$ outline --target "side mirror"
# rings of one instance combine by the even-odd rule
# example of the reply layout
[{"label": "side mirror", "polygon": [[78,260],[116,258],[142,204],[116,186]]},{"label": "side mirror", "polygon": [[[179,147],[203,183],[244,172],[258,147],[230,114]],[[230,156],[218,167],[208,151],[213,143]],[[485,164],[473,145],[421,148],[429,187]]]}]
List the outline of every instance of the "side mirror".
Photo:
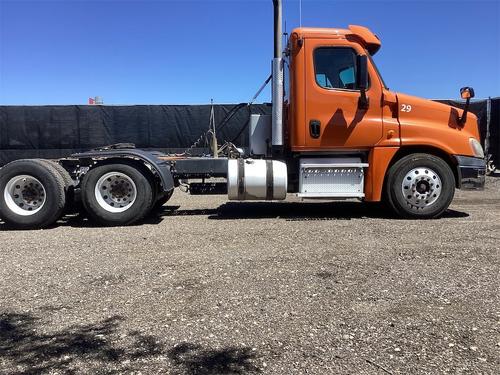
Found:
[{"label": "side mirror", "polygon": [[462,87],[460,90],[460,92],[461,98],[465,100],[473,98],[475,97],[474,89],[470,87]]},{"label": "side mirror", "polygon": [[357,64],[356,75],[356,85],[358,89],[362,90],[366,90],[368,86],[368,59],[366,55],[357,55],[357,59],[356,66]]},{"label": "side mirror", "polygon": [[366,96],[366,90],[368,86],[368,57],[365,55],[357,55],[356,62],[356,86],[360,91],[360,97],[358,101],[358,107],[362,109],[367,109],[369,104],[369,100]]},{"label": "side mirror", "polygon": [[465,124],[470,104],[470,99],[474,97],[475,96],[474,89],[470,87],[464,87],[460,89],[460,94],[462,99],[466,100],[463,113],[461,117],[458,121],[461,125]]}]

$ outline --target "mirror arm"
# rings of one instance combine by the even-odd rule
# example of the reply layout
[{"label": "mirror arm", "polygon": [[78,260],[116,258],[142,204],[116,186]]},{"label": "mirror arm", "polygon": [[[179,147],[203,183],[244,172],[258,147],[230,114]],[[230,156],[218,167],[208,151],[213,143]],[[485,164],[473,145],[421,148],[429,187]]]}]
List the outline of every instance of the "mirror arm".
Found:
[{"label": "mirror arm", "polygon": [[362,88],[360,91],[360,96],[358,100],[358,107],[361,109],[367,109],[369,106],[369,99],[366,95],[366,89]]},{"label": "mirror arm", "polygon": [[464,125],[466,121],[470,105],[470,99],[474,97],[475,95],[474,91],[472,87],[462,87],[460,90],[460,94],[462,98],[462,99],[466,99],[466,100],[462,115],[458,120],[458,124],[460,125]]},{"label": "mirror arm", "polygon": [[461,117],[458,122],[459,122],[460,125],[464,125],[465,124],[468,112],[470,103],[470,98],[467,98],[466,101],[464,108],[463,113]]}]

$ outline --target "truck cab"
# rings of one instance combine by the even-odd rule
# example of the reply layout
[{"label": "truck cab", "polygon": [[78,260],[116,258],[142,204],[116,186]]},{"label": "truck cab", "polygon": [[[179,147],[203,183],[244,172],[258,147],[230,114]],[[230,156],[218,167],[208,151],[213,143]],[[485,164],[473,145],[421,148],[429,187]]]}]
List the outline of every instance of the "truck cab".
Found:
[{"label": "truck cab", "polygon": [[[286,116],[284,130],[284,148],[292,158],[307,158],[310,165],[313,158],[318,162],[329,159],[331,168],[342,168],[338,161],[347,160],[345,164],[355,168],[357,173],[365,173],[362,183],[364,189],[356,196],[366,201],[401,200],[399,207],[394,208],[401,213],[412,216],[427,217],[431,206],[439,207],[439,195],[450,195],[445,201],[451,201],[451,188],[444,191],[444,182],[458,188],[482,188],[484,184],[484,156],[479,140],[479,132],[476,116],[453,107],[429,100],[391,91],[385,84],[372,58],[381,47],[380,39],[366,27],[350,25],[347,29],[327,28],[298,28],[293,30],[285,52],[288,75],[286,79]],[[291,179],[292,189],[307,197],[301,189],[300,172]],[[391,177],[399,181],[397,188],[391,193],[387,185]],[[412,165],[403,175],[393,176],[402,164]],[[342,186],[331,186],[337,196],[341,196]],[[472,89],[467,88],[463,91],[466,98],[471,95]],[[440,180],[435,185],[431,180]],[[317,195],[327,197],[327,193]],[[403,178],[410,183],[405,185]],[[326,167],[320,171],[325,174]]]}]

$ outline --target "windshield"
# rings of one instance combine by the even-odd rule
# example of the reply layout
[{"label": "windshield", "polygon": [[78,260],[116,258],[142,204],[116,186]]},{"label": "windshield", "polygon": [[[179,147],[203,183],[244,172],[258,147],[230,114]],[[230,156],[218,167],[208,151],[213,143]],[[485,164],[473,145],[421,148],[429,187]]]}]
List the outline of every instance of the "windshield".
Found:
[{"label": "windshield", "polygon": [[384,88],[388,90],[388,88],[385,82],[372,57],[368,52],[367,55],[369,58],[371,63],[380,79],[381,82]]}]

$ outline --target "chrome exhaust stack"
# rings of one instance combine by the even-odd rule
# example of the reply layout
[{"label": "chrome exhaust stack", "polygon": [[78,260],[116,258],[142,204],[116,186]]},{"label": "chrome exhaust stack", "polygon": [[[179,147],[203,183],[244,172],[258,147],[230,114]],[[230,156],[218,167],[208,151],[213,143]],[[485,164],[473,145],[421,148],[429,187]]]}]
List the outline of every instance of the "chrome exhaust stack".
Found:
[{"label": "chrome exhaust stack", "polygon": [[281,154],[283,145],[283,88],[284,82],[282,48],[282,0],[273,0],[274,16],[274,53],[272,65],[272,145],[273,153]]}]

